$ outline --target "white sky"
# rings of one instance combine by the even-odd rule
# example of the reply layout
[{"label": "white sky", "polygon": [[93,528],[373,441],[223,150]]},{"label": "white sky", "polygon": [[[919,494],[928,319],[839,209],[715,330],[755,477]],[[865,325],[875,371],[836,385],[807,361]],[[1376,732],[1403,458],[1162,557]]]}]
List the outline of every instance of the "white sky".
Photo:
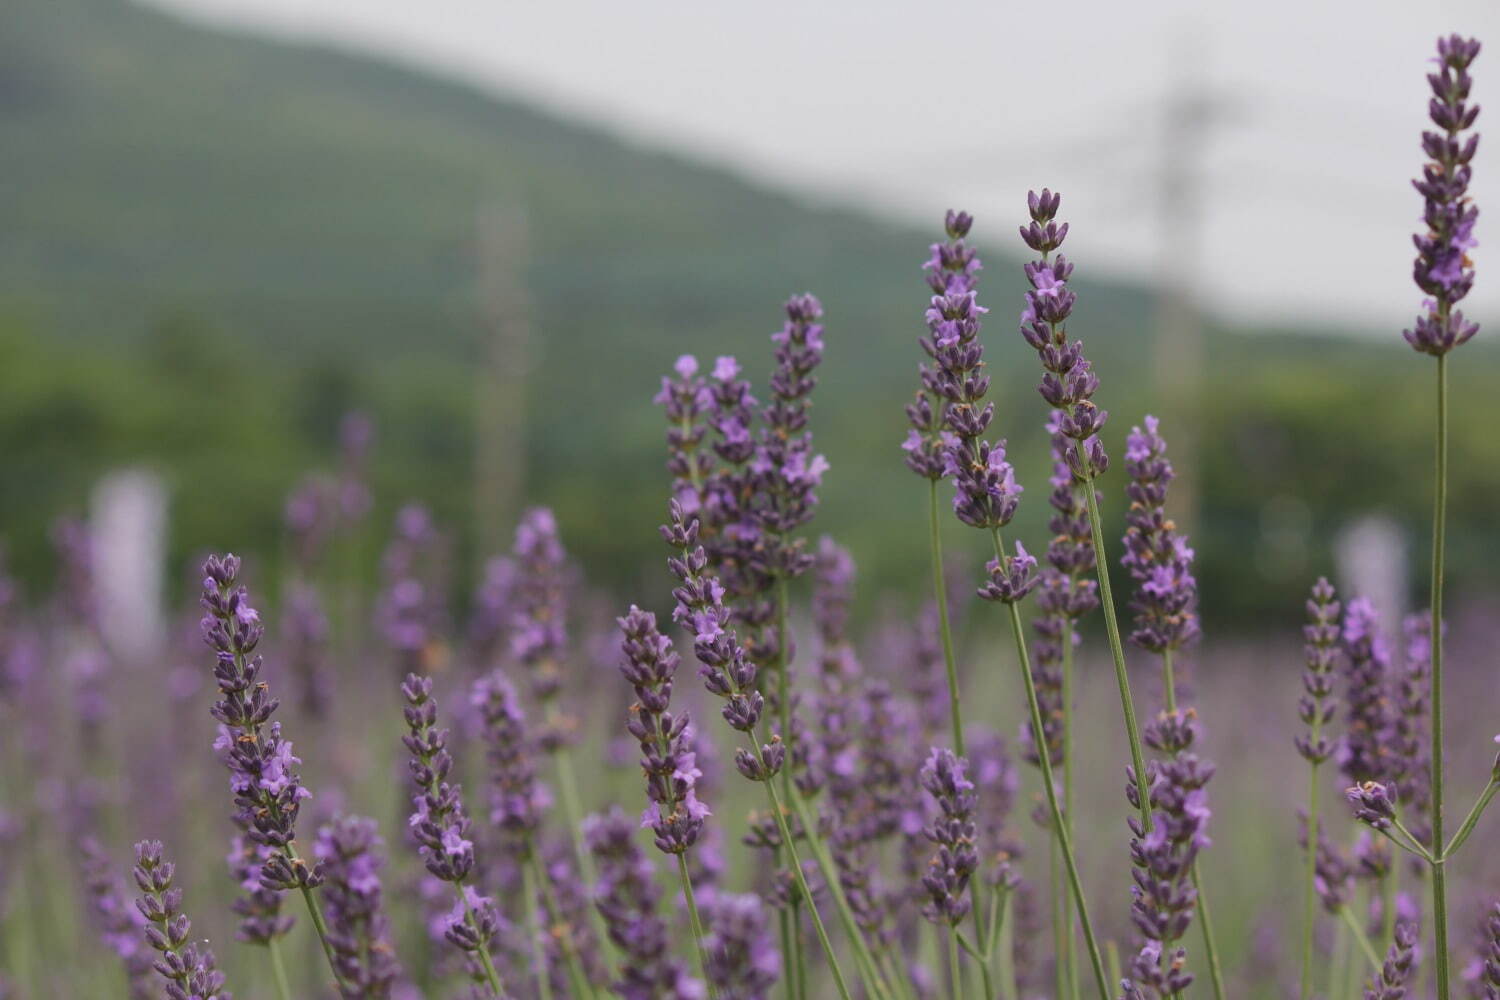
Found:
[{"label": "white sky", "polygon": [[[1151,276],[1164,259],[1158,176],[1165,161],[1165,97],[1173,92],[1208,98],[1219,106],[1194,155],[1205,186],[1198,247],[1181,247],[1173,264],[1193,277],[1208,308],[1240,319],[1361,325],[1396,336],[1413,315],[1419,295],[1410,283],[1411,235],[1421,209],[1407,182],[1422,162],[1417,136],[1425,120],[1427,58],[1438,35],[1455,29],[1490,42],[1475,68],[1482,126],[1500,120],[1500,4],[1492,0],[1209,0],[1099,0],[1027,5],[1001,0],[917,4],[866,0],[763,0],[755,4],[587,0],[151,0],[210,20],[369,50],[516,95],[643,142],[666,146],[772,183],[814,192],[882,214],[932,223],[946,207],[968,207],[989,240],[1009,239],[1029,185],[1062,189],[1073,258],[1085,269]],[[1479,285],[1468,312],[1493,324],[1500,301],[1500,188],[1500,123],[1493,144],[1481,147],[1474,192],[1481,205]]]}]

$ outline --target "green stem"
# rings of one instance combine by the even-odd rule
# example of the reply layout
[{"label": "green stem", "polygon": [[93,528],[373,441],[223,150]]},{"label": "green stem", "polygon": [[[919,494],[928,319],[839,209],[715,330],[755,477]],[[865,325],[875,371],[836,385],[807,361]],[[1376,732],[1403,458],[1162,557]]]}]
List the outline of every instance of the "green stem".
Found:
[{"label": "green stem", "polygon": [[[1431,579],[1431,809],[1434,848],[1440,849],[1444,842],[1443,677],[1443,586],[1447,488],[1448,412],[1446,354],[1437,356],[1436,383],[1437,403],[1434,470],[1435,476]],[[1435,955],[1438,1000],[1450,1000],[1445,866],[1439,863],[1431,866]],[[1447,320],[1447,309],[1443,308],[1443,321]]]},{"label": "green stem", "polygon": [[[1071,839],[1062,817],[1049,754],[1039,751],[1038,756],[1052,823],[1064,858],[1069,880],[1101,1000],[1110,1000],[1109,989],[1072,848]],[[1044,729],[1019,611],[1013,602],[1007,606],[1021,674],[1025,690],[1032,729],[1040,743]],[[999,534],[996,530],[992,535],[997,557],[1003,566],[1007,561],[999,540]]]},{"label": "green stem", "polygon": [[1353,946],[1348,927],[1341,920],[1337,925],[1333,954],[1328,973],[1327,994],[1330,1000],[1343,1000],[1347,995],[1345,989],[1350,958]]},{"label": "green stem", "polygon": [[939,618],[939,626],[949,692],[954,750],[959,757],[966,757],[962,725],[959,688],[949,613],[941,540],[937,480],[931,480],[929,511],[931,558],[934,594]]},{"label": "green stem", "polygon": [[[1062,885],[1062,878],[1058,864],[1059,838],[1054,836],[1048,839],[1050,908],[1052,921],[1054,957],[1054,987],[1058,998],[1065,998],[1067,994],[1066,982],[1067,968],[1064,959],[1068,930],[1064,921],[1062,899],[1068,895]],[[1039,740],[1038,746],[1041,753],[1048,752],[1046,746]]]},{"label": "green stem", "polygon": [[564,956],[573,996],[576,1000],[586,997],[595,997],[596,993],[581,963],[572,929],[566,922],[551,888],[551,884],[532,845],[527,844],[528,863],[534,867],[543,900],[549,919],[561,928],[561,933],[556,934]]},{"label": "green stem", "polygon": [[791,972],[796,986],[796,994],[799,1000],[806,1000],[806,956],[802,947],[803,935],[801,928],[801,900],[799,896],[793,900],[789,909],[790,916],[789,929],[793,950],[793,964]]},{"label": "green stem", "polygon": [[[789,857],[792,871],[802,897],[809,901],[809,910],[815,930],[827,959],[840,995],[845,1000],[852,1000],[851,996],[836,955],[821,918],[812,902],[814,897],[806,882],[800,859],[778,796],[773,778],[761,782],[766,788],[770,806]],[[753,730],[749,734],[754,755],[763,773],[767,770],[759,741]]]},{"label": "green stem", "polygon": [[476,949],[490,989],[496,998],[504,998],[503,986],[490,954],[488,941],[480,934],[478,921],[461,883],[455,883],[456,888],[464,909],[465,920],[476,940],[480,940],[480,947]]},{"label": "green stem", "polygon": [[1500,780],[1492,779],[1473,807],[1457,832],[1442,853],[1441,858],[1445,861],[1457,851],[1469,837],[1485,810],[1500,790]]},{"label": "green stem", "polygon": [[1221,964],[1214,934],[1210,907],[1196,862],[1191,869],[1191,876],[1196,890],[1200,920],[1205,949],[1205,956],[1209,968],[1210,978],[1216,1000],[1225,1000],[1226,995]]},{"label": "green stem", "polygon": [[1012,908],[1012,899],[1008,893],[1001,906],[997,942],[996,946],[999,953],[1000,990],[1003,1000],[1015,1000],[1019,997],[1014,959],[1014,933],[1013,922],[1008,918]]},{"label": "green stem", "polygon": [[528,930],[531,941],[531,957],[532,971],[536,980],[541,1000],[552,1000],[551,985],[542,944],[541,930],[536,912],[543,907],[533,867],[528,861],[521,865],[525,898],[523,905],[526,913]]},{"label": "green stem", "polygon": [[[1210,972],[1210,980],[1216,1000],[1225,1000],[1225,991],[1221,966],[1212,925],[1211,913],[1197,864],[1195,860],[1190,873],[1197,895],[1201,929],[1204,942],[1205,956]],[[1167,711],[1173,714],[1177,712],[1174,660],[1174,650],[1169,648],[1162,651],[1163,678],[1164,692]]]},{"label": "green stem", "polygon": [[961,970],[959,962],[959,947],[957,941],[958,931],[950,926],[948,936],[948,956],[951,994],[954,1000],[963,1000]]},{"label": "green stem", "polygon": [[790,646],[788,636],[789,599],[787,577],[782,573],[776,577],[776,627],[777,633],[778,719],[782,738],[786,745],[787,765],[782,772],[783,791],[789,796],[791,791],[793,759],[790,670]]},{"label": "green stem", "polygon": [[717,997],[717,992],[708,975],[709,964],[708,955],[704,942],[704,933],[693,890],[691,877],[686,858],[685,853],[677,853],[679,871],[697,953],[700,973],[711,998]]},{"label": "green stem", "polygon": [[863,972],[869,980],[866,987],[877,997],[890,997],[891,990],[879,970],[879,966],[867,944],[843,889],[837,867],[817,833],[816,820],[794,784],[789,804],[797,815],[804,831],[808,831],[807,840],[830,895],[833,899],[848,938]]},{"label": "green stem", "polygon": [[[577,788],[576,772],[572,764],[570,748],[564,743],[555,753],[557,774],[564,821],[567,827],[574,856],[585,885],[594,886],[598,884],[597,872],[591,855],[584,844],[580,833],[583,811]],[[618,957],[616,947],[610,938],[602,916],[597,907],[589,906],[588,910],[596,939],[606,951],[612,965]]]},{"label": "green stem", "polygon": [[[1084,490],[1090,521],[1103,616],[1116,675],[1136,779],[1142,827],[1148,833],[1152,827],[1145,764],[1110,582],[1110,573],[1104,543],[1104,536],[1092,471],[1087,474]],[[1080,467],[1086,470],[1092,469],[1082,441],[1075,445]]]},{"label": "green stem", "polygon": [[[798,1000],[796,979],[792,963],[792,952],[790,940],[790,914],[788,908],[779,908],[778,913],[778,923],[782,962],[782,977],[785,994],[788,1000]],[[775,851],[775,866],[780,868],[780,848]]]},{"label": "green stem", "polygon": [[[329,940],[327,924],[320,907],[314,897],[311,889],[304,885],[300,889],[310,916],[336,984],[340,991],[346,990],[346,985],[338,970],[337,959]],[[298,854],[294,842],[288,842],[285,847],[285,853],[293,868],[298,869],[304,867]]]},{"label": "green stem", "polygon": [[1352,938],[1371,965],[1377,975],[1381,972],[1383,963],[1359,922],[1348,906],[1341,906],[1339,911],[1340,915],[1348,929]]},{"label": "green stem", "polygon": [[[1073,618],[1064,618],[1062,637],[1062,734],[1064,803],[1063,822],[1067,825],[1069,836],[1073,837],[1076,832],[1074,825],[1075,805],[1073,741],[1073,675],[1074,671]],[[1063,944],[1067,970],[1067,997],[1077,1000],[1079,993],[1077,952],[1073,942],[1073,919],[1071,898],[1065,895],[1062,901],[1063,922],[1066,928]]]},{"label": "green stem", "polygon": [[[1319,832],[1319,791],[1318,778],[1319,762],[1310,763],[1309,797],[1308,802],[1308,845],[1306,850],[1301,969],[1299,1000],[1311,1000],[1314,932],[1316,915],[1316,854]],[[1320,738],[1321,712],[1315,713],[1312,728],[1311,746],[1317,746]]]},{"label": "green stem", "polygon": [[270,962],[277,991],[280,1000],[291,1000],[292,995],[277,938],[273,936],[267,939],[267,945]]}]

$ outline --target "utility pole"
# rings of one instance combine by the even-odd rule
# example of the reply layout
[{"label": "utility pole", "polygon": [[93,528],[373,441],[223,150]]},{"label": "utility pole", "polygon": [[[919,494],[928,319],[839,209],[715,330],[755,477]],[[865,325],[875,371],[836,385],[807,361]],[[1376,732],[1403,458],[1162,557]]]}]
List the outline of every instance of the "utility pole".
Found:
[{"label": "utility pole", "polygon": [[1177,471],[1172,490],[1173,515],[1183,530],[1190,532],[1198,526],[1200,502],[1200,430],[1205,366],[1204,320],[1195,295],[1203,276],[1197,266],[1203,251],[1204,168],[1203,155],[1209,135],[1231,109],[1230,103],[1207,87],[1190,43],[1173,63],[1180,70],[1161,108],[1161,159],[1157,174],[1158,212],[1161,226],[1153,350],[1159,414]]},{"label": "utility pole", "polygon": [[530,306],[525,285],[528,257],[527,221],[524,209],[518,204],[493,202],[481,206],[477,216],[476,264],[481,316],[486,332],[483,360],[477,371],[475,493],[477,536],[485,556],[501,551],[511,526],[517,518],[525,487],[526,463],[525,418],[525,394],[530,342]]}]

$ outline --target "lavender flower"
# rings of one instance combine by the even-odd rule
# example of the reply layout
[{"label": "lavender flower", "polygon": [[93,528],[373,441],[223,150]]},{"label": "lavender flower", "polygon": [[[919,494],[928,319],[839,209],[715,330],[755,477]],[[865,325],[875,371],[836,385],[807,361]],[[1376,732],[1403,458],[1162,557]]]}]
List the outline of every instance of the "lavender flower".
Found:
[{"label": "lavender flower", "polygon": [[1396,671],[1393,683],[1391,721],[1392,752],[1389,779],[1402,805],[1407,828],[1425,845],[1430,839],[1427,815],[1431,802],[1430,737],[1429,712],[1432,646],[1430,613],[1408,615],[1403,624],[1407,652],[1402,667]]},{"label": "lavender flower", "polygon": [[414,809],[409,822],[410,833],[428,872],[439,880],[456,884],[461,898],[445,921],[444,937],[472,959],[476,956],[487,962],[489,943],[498,930],[498,917],[490,900],[463,883],[475,866],[474,846],[469,837],[471,822],[463,806],[460,786],[447,782],[454,762],[447,748],[448,730],[437,728],[436,705],[432,697],[432,679],[409,674],[401,689],[405,700],[404,717],[409,732],[402,739],[411,756],[409,768],[418,792],[413,796]]},{"label": "lavender flower", "polygon": [[811,519],[818,500],[814,491],[829,466],[824,456],[813,454],[811,434],[807,430],[811,393],[817,383],[812,373],[823,357],[823,311],[819,300],[810,294],[792,296],[785,304],[786,323],[773,336],[776,365],[770,377],[771,400],[762,411],[762,429],[751,467],[758,475],[760,487],[754,513],[768,544],[757,556],[764,562],[764,571],[771,577],[796,577],[806,570],[813,558],[803,551],[803,541],[788,536]]},{"label": "lavender flower", "polygon": [[230,906],[241,919],[237,934],[239,941],[267,946],[274,938],[284,936],[293,926],[294,918],[281,912],[284,892],[266,887],[262,882],[261,873],[273,853],[268,846],[253,839],[246,830],[242,816],[235,819],[242,832],[232,838],[230,851],[226,859],[232,876],[243,893]]},{"label": "lavender flower", "polygon": [[[707,555],[698,541],[699,520],[687,518],[680,504],[674,500],[669,504],[669,523],[661,528],[663,538],[678,554],[668,559],[668,567],[681,583],[672,593],[676,602],[673,620],[693,633],[695,654],[701,664],[699,673],[710,693],[725,700],[721,715],[733,729],[753,736],[764,709],[764,698],[753,686],[758,672],[730,624],[730,613],[723,603],[724,589],[717,578],[707,573]],[[781,770],[786,750],[777,735],[755,752],[741,748],[736,753],[736,765],[744,777],[754,781],[767,781]]]},{"label": "lavender flower", "polygon": [[655,616],[632,605],[627,615],[617,620],[621,629],[624,658],[620,670],[637,695],[626,728],[639,743],[649,802],[641,823],[652,828],[657,849],[669,854],[681,854],[697,841],[710,810],[697,798],[696,785],[700,773],[692,746],[688,713],[671,714],[672,681],[680,661],[669,639],[658,632]]},{"label": "lavender flower", "polygon": [[[945,477],[946,456],[959,442],[955,434],[948,429],[947,411],[955,386],[962,395],[963,382],[944,383],[945,368],[937,355],[936,339],[923,338],[918,343],[936,364],[932,368],[924,363],[918,367],[922,387],[906,410],[911,427],[902,446],[907,466],[920,477],[935,481]],[[949,210],[945,220],[945,229],[949,242],[931,245],[932,256],[924,265],[928,283],[935,296],[973,294],[977,283],[975,277],[982,266],[976,252],[963,242],[972,225],[972,217],[966,213]],[[978,373],[979,354],[967,352],[950,354],[949,362],[962,366],[972,361],[976,379],[988,380]],[[959,367],[958,374],[967,375],[970,369]],[[985,390],[976,383],[977,396]]]},{"label": "lavender flower", "polygon": [[401,971],[389,938],[389,929],[382,902],[381,872],[385,861],[380,852],[382,843],[375,820],[356,816],[342,816],[320,827],[313,853],[325,868],[327,879],[323,893],[327,901],[328,940],[336,958],[337,970],[344,983],[343,995],[350,1000],[387,1000]]},{"label": "lavender flower", "polygon": [[1472,338],[1479,328],[1454,307],[1471,291],[1475,272],[1466,252],[1478,244],[1473,235],[1479,212],[1466,193],[1472,176],[1471,162],[1478,148],[1478,135],[1462,136],[1477,120],[1480,108],[1467,103],[1473,82],[1467,70],[1481,49],[1479,41],[1453,35],[1437,43],[1439,71],[1427,75],[1434,96],[1429,100],[1429,115],[1439,131],[1424,131],[1421,144],[1429,160],[1413,185],[1424,198],[1424,221],[1428,230],[1413,237],[1417,252],[1412,274],[1419,289],[1428,296],[1412,329],[1404,331],[1404,338],[1418,351],[1439,357]]},{"label": "lavender flower", "polygon": [[1394,937],[1379,975],[1364,994],[1366,1000],[1402,1000],[1407,994],[1407,986],[1414,962],[1417,933],[1416,924],[1400,923],[1395,926]]},{"label": "lavender flower", "polygon": [[97,841],[91,836],[84,836],[79,843],[80,867],[89,906],[90,916],[102,941],[120,959],[126,974],[129,1000],[154,1000],[159,995],[152,982],[153,959],[151,951],[141,939],[146,920],[140,910],[126,902],[126,895],[111,862]]},{"label": "lavender flower", "polygon": [[551,802],[550,793],[536,779],[536,745],[530,740],[515,690],[506,678],[496,670],[474,683],[469,702],[482,719],[491,779],[490,802],[490,822],[505,835],[517,858],[524,860],[535,849],[534,837]]},{"label": "lavender flower", "polygon": [[667,467],[673,478],[673,494],[690,514],[701,513],[708,463],[701,453],[703,441],[708,429],[702,418],[712,404],[713,396],[704,377],[700,375],[698,361],[692,354],[684,354],[674,364],[675,378],[663,375],[660,393],[652,401],[664,407],[668,421],[667,439],[668,451]]},{"label": "lavender flower", "polygon": [[1125,490],[1131,502],[1125,518],[1128,524],[1121,561],[1138,584],[1131,607],[1136,612],[1136,627],[1130,639],[1143,649],[1159,653],[1180,648],[1197,638],[1199,631],[1196,609],[1196,581],[1192,573],[1193,550],[1164,511],[1167,491],[1174,474],[1156,418],[1148,415],[1144,420],[1145,430],[1134,426],[1127,441],[1126,465],[1131,481]]},{"label": "lavender flower", "polygon": [[779,977],[781,958],[770,933],[766,910],[760,898],[754,895],[715,892],[706,895],[703,907],[704,918],[707,925],[704,944],[708,955],[707,975],[718,996],[724,1000],[765,1000]]},{"label": "lavender flower", "polygon": [[1484,950],[1480,958],[1481,966],[1479,977],[1483,1000],[1500,1000],[1500,903],[1496,903],[1490,910],[1484,922],[1485,944]]},{"label": "lavender flower", "polygon": [[461,787],[449,784],[447,779],[454,762],[447,749],[448,730],[437,728],[436,704],[432,697],[432,680],[411,674],[401,686],[406,704],[403,714],[409,731],[402,741],[412,756],[408,766],[418,790],[413,800],[415,808],[410,820],[411,831],[427,870],[437,879],[460,883],[474,867],[473,843],[467,837],[470,825],[461,797]]},{"label": "lavender flower", "polygon": [[1306,605],[1309,622],[1303,627],[1306,668],[1303,675],[1304,695],[1299,699],[1298,710],[1299,719],[1310,728],[1308,733],[1298,735],[1295,740],[1299,753],[1312,764],[1319,765],[1333,753],[1333,743],[1321,733],[1333,718],[1337,706],[1331,699],[1333,692],[1333,670],[1339,650],[1338,644],[1340,636],[1338,621],[1341,608],[1332,585],[1324,578],[1319,578],[1313,587]]},{"label": "lavender flower", "polygon": [[956,927],[970,911],[971,902],[966,893],[969,881],[978,866],[978,854],[975,845],[977,833],[974,818],[977,801],[973,783],[967,777],[967,762],[949,750],[933,748],[921,772],[921,782],[939,808],[939,815],[932,820],[925,836],[939,847],[921,881],[930,896],[922,914],[932,922]]},{"label": "lavender flower", "polygon": [[[1060,430],[1064,413],[1053,410],[1048,421],[1053,465],[1049,502],[1054,510],[1047,525],[1053,534],[1046,553],[1047,566],[1040,571],[1037,588],[1038,617],[1032,623],[1037,636],[1033,646],[1033,676],[1052,765],[1062,764],[1063,671],[1064,654],[1079,644],[1076,622],[1099,606],[1098,584],[1091,576],[1096,564],[1084,485],[1073,476],[1069,462],[1070,441]],[[1038,742],[1028,720],[1021,726],[1026,758],[1033,764],[1038,763]]]},{"label": "lavender flower", "polygon": [[427,673],[443,617],[443,598],[434,582],[442,542],[428,510],[419,504],[408,504],[397,513],[393,536],[382,557],[383,591],[376,607],[377,626],[396,655],[398,668],[402,672]]},{"label": "lavender flower", "polygon": [[301,707],[310,718],[321,719],[327,716],[333,697],[333,693],[326,648],[329,634],[329,624],[318,589],[306,581],[298,580],[289,585],[285,605],[285,656],[288,669],[301,680]]},{"label": "lavender flower", "polygon": [[225,977],[215,969],[215,958],[205,942],[201,945],[189,942],[190,920],[181,908],[182,890],[172,886],[176,867],[164,857],[162,844],[157,841],[140,841],[135,846],[137,861],[132,874],[141,895],[136,902],[137,908],[148,923],[143,932],[147,943],[160,954],[153,967],[167,981],[166,992],[168,1000],[232,1000],[232,995],[224,990]]},{"label": "lavender flower", "polygon": [[1046,189],[1028,194],[1029,224],[1020,228],[1021,239],[1040,259],[1025,264],[1025,273],[1031,287],[1026,293],[1026,306],[1020,317],[1021,336],[1037,351],[1045,373],[1038,390],[1049,405],[1062,413],[1056,423],[1058,432],[1075,443],[1067,453],[1067,461],[1075,476],[1089,482],[1107,470],[1109,460],[1097,435],[1109,417],[1091,401],[1099,383],[1083,353],[1082,341],[1068,341],[1066,323],[1077,297],[1067,286],[1074,268],[1061,253],[1053,256],[1065,240],[1069,226],[1054,221],[1062,198]]},{"label": "lavender flower", "polygon": [[591,815],[584,820],[584,838],[598,864],[599,878],[594,903],[604,918],[608,936],[622,954],[620,978],[612,987],[625,1000],[654,1000],[665,995],[691,1000],[707,996],[702,983],[691,977],[673,955],[668,927],[657,913],[661,895],[652,863],[636,845],[633,825],[617,807],[608,813]]},{"label": "lavender flower", "polygon": [[[1205,788],[1215,768],[1189,751],[1197,739],[1196,714],[1190,710],[1163,713],[1145,729],[1144,742],[1167,757],[1151,764],[1148,774],[1152,814],[1152,829],[1146,833],[1138,816],[1130,815],[1132,864],[1135,870],[1131,919],[1146,940],[1131,966],[1138,986],[1163,998],[1175,996],[1190,985],[1194,977],[1185,969],[1185,950],[1178,944],[1191,924],[1196,909],[1197,895],[1190,878],[1198,853],[1210,844],[1206,831],[1210,815]],[[1132,771],[1127,782],[1127,798],[1138,809],[1139,786]]]},{"label": "lavender flower", "polygon": [[204,565],[202,605],[206,612],[200,624],[204,640],[216,654],[214,674],[221,696],[210,711],[221,727],[214,746],[229,771],[238,823],[250,840],[271,849],[260,869],[261,884],[272,890],[315,887],[323,880],[317,865],[310,867],[294,852],[295,825],[302,801],[310,797],[294,767],[302,762],[292,754],[292,744],[282,738],[280,724],[269,721],[279,703],[270,696],[268,687],[260,679],[262,659],[253,653],[263,634],[258,612],[250,605],[247,590],[238,584],[240,560],[232,555],[210,558]]},{"label": "lavender flower", "polygon": [[577,721],[558,707],[557,696],[561,688],[567,650],[566,557],[553,513],[545,508],[532,508],[524,513],[516,529],[512,556],[517,572],[510,635],[511,655],[525,668],[530,696],[543,715],[538,731],[538,746],[549,753],[572,740]]},{"label": "lavender flower", "polygon": [[1345,610],[1342,640],[1346,678],[1347,729],[1339,760],[1342,772],[1352,784],[1387,780],[1391,766],[1389,678],[1390,652],[1374,606],[1367,598],[1353,598]]},{"label": "lavender flower", "polygon": [[1355,819],[1368,824],[1376,830],[1388,830],[1395,820],[1395,801],[1389,789],[1383,784],[1373,781],[1366,781],[1346,789],[1346,796],[1349,800],[1353,809]]}]

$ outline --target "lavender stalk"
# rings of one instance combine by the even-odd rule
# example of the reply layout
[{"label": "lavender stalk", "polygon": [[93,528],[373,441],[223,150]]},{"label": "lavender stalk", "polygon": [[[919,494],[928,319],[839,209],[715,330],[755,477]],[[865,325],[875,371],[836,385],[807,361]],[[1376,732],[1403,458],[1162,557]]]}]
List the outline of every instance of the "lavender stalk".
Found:
[{"label": "lavender stalk", "polygon": [[1310,1000],[1312,993],[1312,967],[1317,888],[1317,848],[1322,835],[1319,823],[1319,768],[1333,752],[1333,744],[1324,734],[1324,728],[1332,719],[1337,705],[1330,700],[1333,692],[1333,669],[1339,637],[1338,621],[1340,609],[1333,586],[1321,577],[1314,585],[1306,606],[1309,620],[1303,631],[1307,669],[1303,676],[1304,695],[1299,701],[1299,719],[1310,728],[1306,735],[1299,734],[1296,740],[1297,750],[1309,763],[1309,796],[1307,812],[1307,840],[1300,984],[1299,997]]},{"label": "lavender stalk", "polygon": [[1433,96],[1429,103],[1430,118],[1439,131],[1423,132],[1422,143],[1429,160],[1415,186],[1424,199],[1427,231],[1413,238],[1418,251],[1413,270],[1415,284],[1427,295],[1421,316],[1404,336],[1417,351],[1436,356],[1436,415],[1431,573],[1431,778],[1433,849],[1438,852],[1431,872],[1438,1000],[1451,1000],[1444,851],[1443,666],[1443,585],[1446,530],[1448,426],[1447,353],[1473,337],[1479,328],[1454,307],[1471,291],[1475,273],[1466,251],[1476,245],[1473,232],[1479,211],[1466,196],[1479,135],[1462,136],[1477,120],[1480,107],[1466,103],[1473,83],[1467,69],[1480,52],[1480,42],[1454,35],[1437,42],[1439,71],[1427,74]]},{"label": "lavender stalk", "polygon": [[[281,737],[280,723],[267,724],[279,703],[269,695],[269,689],[260,679],[262,659],[253,653],[264,633],[258,612],[249,604],[248,591],[237,583],[241,561],[230,553],[223,557],[210,557],[204,565],[202,636],[216,655],[214,674],[221,696],[210,711],[221,727],[215,747],[229,771],[236,810],[235,818],[250,840],[268,849],[258,875],[263,888],[273,891],[300,890],[339,990],[345,987],[332,949],[324,916],[311,891],[324,881],[320,865],[308,865],[297,853],[294,829],[302,801],[310,797],[293,767],[301,761],[292,754],[292,744]],[[274,945],[274,935],[269,935],[268,944]]]},{"label": "lavender stalk", "polygon": [[216,970],[215,958],[206,941],[201,944],[187,941],[191,923],[181,907],[183,890],[172,886],[176,866],[164,856],[162,844],[157,841],[142,841],[135,845],[137,862],[131,874],[142,895],[136,901],[137,907],[148,923],[144,931],[147,943],[161,955],[153,966],[167,982],[166,991],[168,1000],[232,1000],[231,994],[224,990],[225,976]]},{"label": "lavender stalk", "polygon": [[1097,497],[1093,482],[1108,469],[1108,457],[1098,436],[1109,415],[1091,401],[1099,383],[1082,351],[1082,341],[1069,341],[1065,325],[1077,297],[1066,285],[1074,268],[1061,254],[1051,258],[1067,237],[1068,225],[1055,222],[1062,197],[1046,189],[1028,194],[1029,225],[1020,227],[1021,240],[1041,258],[1024,266],[1030,287],[1021,319],[1021,336],[1037,351],[1045,372],[1038,390],[1046,401],[1064,414],[1058,429],[1075,443],[1068,459],[1075,477],[1082,482],[1088,510],[1100,597],[1136,777],[1141,823],[1149,831],[1151,823],[1145,764],[1112,591]]}]

